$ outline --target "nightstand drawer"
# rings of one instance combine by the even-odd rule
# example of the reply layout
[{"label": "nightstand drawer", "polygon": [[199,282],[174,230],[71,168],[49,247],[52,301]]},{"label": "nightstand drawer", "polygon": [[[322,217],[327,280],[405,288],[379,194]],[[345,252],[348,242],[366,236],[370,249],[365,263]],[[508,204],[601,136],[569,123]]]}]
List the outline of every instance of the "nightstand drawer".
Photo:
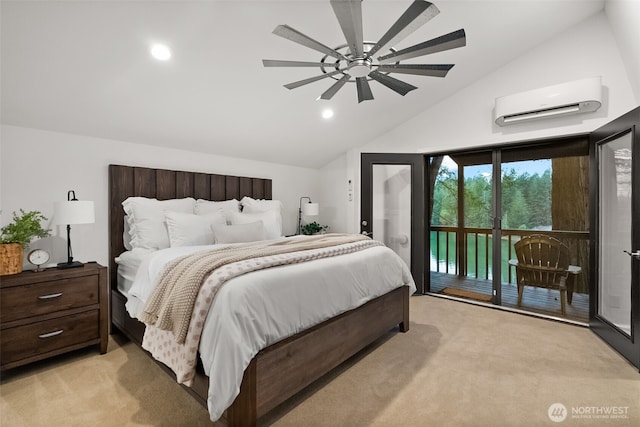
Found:
[{"label": "nightstand drawer", "polygon": [[97,342],[100,336],[99,327],[99,310],[90,311],[26,325],[2,330],[0,352],[3,365],[19,360],[43,354],[48,352],[93,340]]},{"label": "nightstand drawer", "polygon": [[0,297],[0,321],[4,323],[16,320],[59,311],[98,303],[99,297],[98,275],[85,276],[39,283],[2,289]]}]

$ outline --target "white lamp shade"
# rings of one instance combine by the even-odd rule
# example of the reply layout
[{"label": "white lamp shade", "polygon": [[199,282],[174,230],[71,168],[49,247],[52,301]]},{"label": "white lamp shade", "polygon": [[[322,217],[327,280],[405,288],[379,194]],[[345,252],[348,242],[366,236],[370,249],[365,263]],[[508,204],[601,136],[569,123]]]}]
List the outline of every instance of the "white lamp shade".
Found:
[{"label": "white lamp shade", "polygon": [[319,215],[319,204],[317,203],[305,203],[303,204],[302,205],[302,211],[303,215],[308,216],[315,216]]},{"label": "white lamp shade", "polygon": [[86,224],[95,222],[94,203],[93,201],[81,201],[76,200],[72,201],[66,201],[54,202],[54,224]]}]

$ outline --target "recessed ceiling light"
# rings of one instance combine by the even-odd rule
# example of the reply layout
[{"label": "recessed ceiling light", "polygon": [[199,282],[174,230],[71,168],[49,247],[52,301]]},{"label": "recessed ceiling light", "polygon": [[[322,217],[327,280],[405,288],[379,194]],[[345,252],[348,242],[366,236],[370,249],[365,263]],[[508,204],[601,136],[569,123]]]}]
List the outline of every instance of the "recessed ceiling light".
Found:
[{"label": "recessed ceiling light", "polygon": [[165,45],[161,44],[154,44],[151,48],[150,52],[153,57],[159,60],[164,61],[168,60],[171,56],[171,52],[169,48]]},{"label": "recessed ceiling light", "polygon": [[330,119],[334,114],[333,110],[329,109],[325,109],[322,113],[322,117],[325,119]]}]

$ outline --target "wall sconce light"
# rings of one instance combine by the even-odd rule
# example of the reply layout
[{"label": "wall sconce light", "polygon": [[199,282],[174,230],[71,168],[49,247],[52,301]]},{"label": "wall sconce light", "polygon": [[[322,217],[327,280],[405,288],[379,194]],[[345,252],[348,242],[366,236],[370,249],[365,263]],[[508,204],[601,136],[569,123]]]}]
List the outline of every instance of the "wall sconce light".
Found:
[{"label": "wall sconce light", "polygon": [[73,261],[71,241],[71,224],[86,224],[95,222],[94,201],[77,201],[74,190],[68,192],[68,201],[54,202],[54,223],[60,225],[67,224],[67,248],[68,258],[67,262],[58,263],[57,268],[70,268],[81,267],[85,264],[77,261]]},{"label": "wall sconce light", "polygon": [[[300,197],[300,203],[299,210],[297,231],[296,234],[301,234],[301,227],[302,215],[309,216],[315,216],[319,215],[319,203],[312,203],[311,198],[307,196]],[[302,201],[304,199],[308,199],[308,202],[303,204]]]}]

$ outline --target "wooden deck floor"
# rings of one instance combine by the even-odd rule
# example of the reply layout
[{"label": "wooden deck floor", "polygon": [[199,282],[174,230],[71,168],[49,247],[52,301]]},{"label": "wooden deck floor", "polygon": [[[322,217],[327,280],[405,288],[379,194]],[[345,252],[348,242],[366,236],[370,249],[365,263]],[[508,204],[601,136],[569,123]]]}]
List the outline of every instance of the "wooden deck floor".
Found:
[{"label": "wooden deck floor", "polygon": [[[589,316],[589,295],[573,292],[572,304],[566,304],[566,315],[562,315],[560,309],[560,296],[559,291],[545,289],[541,288],[525,287],[521,306],[517,307],[517,288],[516,284],[502,283],[502,306],[543,314],[580,322],[588,322]],[[460,277],[454,274],[430,272],[430,291],[434,293],[441,293],[445,287],[470,291],[488,295],[492,294],[492,284],[489,280]]]}]

